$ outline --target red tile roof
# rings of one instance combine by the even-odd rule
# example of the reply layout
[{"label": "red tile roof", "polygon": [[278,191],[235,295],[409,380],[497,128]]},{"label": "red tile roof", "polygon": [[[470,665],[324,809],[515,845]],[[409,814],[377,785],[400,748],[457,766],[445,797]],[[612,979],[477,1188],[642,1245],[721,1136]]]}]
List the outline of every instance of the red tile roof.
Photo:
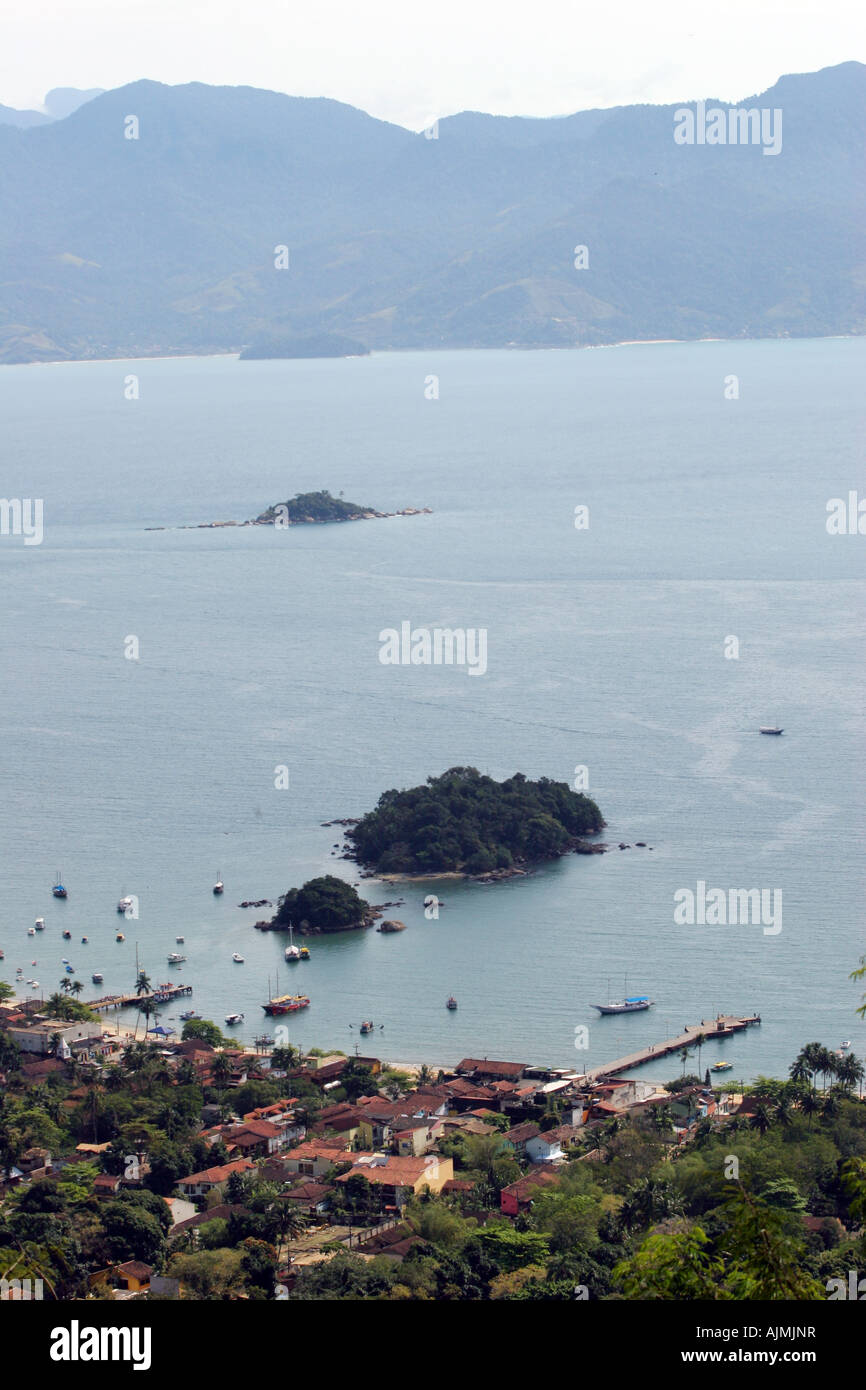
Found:
[{"label": "red tile roof", "polygon": [[255,1169],[255,1165],[247,1159],[239,1159],[226,1164],[213,1167],[185,1177],[179,1180],[178,1186],[189,1186],[204,1182],[212,1184],[218,1184],[226,1181],[232,1173],[249,1171]]}]

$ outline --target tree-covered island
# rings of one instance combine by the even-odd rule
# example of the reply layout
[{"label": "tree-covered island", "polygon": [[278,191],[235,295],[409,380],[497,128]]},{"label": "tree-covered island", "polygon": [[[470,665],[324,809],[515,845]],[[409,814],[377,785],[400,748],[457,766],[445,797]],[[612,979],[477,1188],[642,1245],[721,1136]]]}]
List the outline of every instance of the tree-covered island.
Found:
[{"label": "tree-covered island", "polygon": [[533,782],[520,772],[501,783],[471,767],[455,767],[415,788],[384,791],[375,808],[346,831],[350,857],[376,873],[410,874],[463,873],[470,875],[515,871],[539,861],[556,858],[572,850],[587,849],[580,837],[600,831],[605,824],[597,803],[563,784],[544,777]]},{"label": "tree-covered island", "polygon": [[301,935],[335,932],[370,926],[377,915],[376,910],[348,883],[332,875],[325,875],[308,881],[300,888],[293,888],[280,898],[277,911],[270,923],[266,924],[270,929],[287,931],[290,927]]},{"label": "tree-covered island", "polygon": [[379,514],[371,507],[346,501],[341,497],[333,497],[327,489],[298,494],[285,502],[275,504],[254,519],[256,524],[307,524],[327,522],[338,522],[372,518]]}]

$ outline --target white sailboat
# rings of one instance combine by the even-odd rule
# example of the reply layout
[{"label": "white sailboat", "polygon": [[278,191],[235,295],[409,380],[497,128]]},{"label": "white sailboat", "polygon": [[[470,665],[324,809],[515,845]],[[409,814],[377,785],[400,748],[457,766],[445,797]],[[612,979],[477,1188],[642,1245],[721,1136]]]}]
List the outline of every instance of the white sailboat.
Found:
[{"label": "white sailboat", "polygon": [[[623,998],[618,1001],[611,1000],[605,1005],[596,1004],[592,1005],[603,1015],[610,1014],[619,1014],[643,1011],[651,1007],[654,1002],[646,995],[637,995],[629,996],[627,992],[627,976],[625,976]],[[608,983],[608,993],[610,993],[609,982]]]},{"label": "white sailboat", "polygon": [[301,959],[301,949],[295,945],[293,939],[293,931],[291,923],[289,927],[290,939],[290,944],[285,948],[284,957],[287,962],[297,961]]}]

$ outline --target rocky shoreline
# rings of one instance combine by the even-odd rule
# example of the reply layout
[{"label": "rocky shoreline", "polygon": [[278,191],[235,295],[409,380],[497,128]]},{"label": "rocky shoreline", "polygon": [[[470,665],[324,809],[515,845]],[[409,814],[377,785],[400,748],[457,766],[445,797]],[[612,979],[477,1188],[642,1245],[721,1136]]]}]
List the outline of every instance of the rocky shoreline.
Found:
[{"label": "rocky shoreline", "polygon": [[[416,508],[408,507],[393,512],[365,511],[350,514],[344,517],[320,518],[305,516],[286,522],[285,529],[299,525],[326,525],[371,519],[384,519],[402,516],[414,516],[433,513],[431,507]],[[243,521],[231,520],[184,524],[173,526],[145,526],[144,531],[153,532],[174,529],[215,529],[240,528],[258,526],[275,526],[275,518],[260,517]]]}]

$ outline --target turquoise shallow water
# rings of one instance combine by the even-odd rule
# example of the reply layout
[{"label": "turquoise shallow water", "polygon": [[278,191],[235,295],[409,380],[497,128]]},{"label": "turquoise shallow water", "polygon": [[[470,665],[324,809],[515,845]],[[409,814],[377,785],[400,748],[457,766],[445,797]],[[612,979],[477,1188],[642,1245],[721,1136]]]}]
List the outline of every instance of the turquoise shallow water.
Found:
[{"label": "turquoise shallow water", "polygon": [[[68,954],[82,979],[102,969],[107,992],[132,986],[136,946],[152,978],[168,978],[165,956],[183,933],[194,1006],[207,1017],[245,1011],[244,1038],[261,1031],[269,975],[311,994],[312,1007],[288,1026],[302,1045],[353,1047],[362,1016],[384,1024],[376,1049],[389,1058],[451,1062],[468,1053],[561,1064],[602,1062],[721,1010],[761,1012],[762,1028],[703,1050],[702,1067],[726,1055],[738,1076],[783,1070],[804,1040],[866,1047],[851,971],[863,949],[863,536],[828,536],[825,505],[861,481],[863,340],[646,345],[593,351],[392,354],[348,361],[244,363],[218,358],[6,368],[0,375],[4,496],[44,498],[45,540],[38,547],[0,536],[3,660],[0,676],[0,937],[7,980],[19,964],[50,991]],[[424,887],[363,886],[372,901],[404,896],[402,935],[356,934],[312,941],[312,960],[287,972],[281,939],[256,933],[239,900],[273,896],[321,870],[358,875],[330,852],[339,835],[319,822],[363,813],[386,787],[413,784],[454,764],[568,780],[585,764],[612,843],[646,840],[651,847],[563,861],[499,886],[443,883],[440,920],[424,920]],[[434,514],[342,526],[211,531],[143,528],[254,515],[267,504],[321,485],[382,509],[429,504]],[[488,673],[479,679],[446,667],[387,667],[378,662],[380,630],[415,625],[487,628]],[[783,931],[766,936],[759,926],[676,926],[672,896],[701,878],[711,887],[782,889]],[[657,1000],[649,1015],[597,1020],[590,1004],[620,990],[627,985]],[[123,892],[138,895],[142,912],[117,945],[115,902]],[[57,867],[71,890],[66,904],[49,897]],[[574,1052],[575,1027],[590,1024],[590,1052]],[[739,376],[740,399],[724,399],[724,377]],[[760,738],[758,724],[784,724],[782,739]],[[574,529],[576,505],[590,507],[589,530]],[[123,398],[128,374],[139,376],[140,399]],[[274,769],[289,767],[289,790],[274,789]],[[127,636],[139,638],[140,660],[123,658]],[[428,375],[439,376],[439,400],[424,399]],[[36,915],[47,918],[44,936],[25,936]],[[227,885],[221,901],[209,891],[218,869]],[[724,658],[727,637],[739,638],[739,660]]]}]

